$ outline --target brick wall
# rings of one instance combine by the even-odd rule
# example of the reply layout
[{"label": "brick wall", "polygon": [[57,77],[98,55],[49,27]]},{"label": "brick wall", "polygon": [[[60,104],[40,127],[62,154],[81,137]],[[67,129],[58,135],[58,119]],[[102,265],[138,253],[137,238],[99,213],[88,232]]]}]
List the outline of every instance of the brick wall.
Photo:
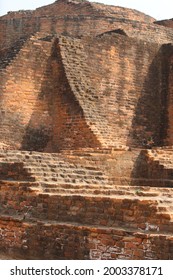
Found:
[{"label": "brick wall", "polygon": [[1,123],[0,127],[1,135],[1,141],[10,146],[29,150],[50,151],[57,151],[60,149],[66,149],[70,148],[99,146],[99,143],[84,120],[83,112],[73,94],[67,83],[62,64],[61,57],[58,53],[57,43],[50,42],[51,37],[45,37],[41,40],[35,36],[28,40],[26,42],[22,48],[8,63],[7,67],[2,70],[1,89],[3,94],[1,100]]},{"label": "brick wall", "polygon": [[[11,256],[27,259],[27,258],[46,259],[172,259],[173,250],[172,229],[173,223],[171,211],[172,204],[171,200],[172,194],[172,189],[158,188],[123,186],[115,186],[100,185],[97,189],[91,184],[82,186],[78,184],[74,185],[67,184],[66,186],[62,183],[49,184],[49,194],[43,191],[45,184],[41,184],[37,182],[26,182],[25,164],[11,164],[11,170],[3,167],[2,171],[7,173],[1,174],[6,181],[0,181],[0,197],[1,201],[0,208],[0,229],[1,237],[0,241],[1,251],[7,253]],[[88,167],[87,161],[92,160],[97,166],[100,161],[105,167],[105,172],[110,171],[110,175],[116,171],[115,176],[122,176],[121,172],[131,173],[132,167],[140,154],[140,151],[126,152],[121,151],[113,152],[113,154],[100,154],[98,149],[93,156],[89,155],[89,151],[84,153],[82,159]],[[70,165],[75,162],[81,162],[80,157],[75,159],[75,154],[65,152],[66,158]],[[50,157],[55,155],[33,153],[33,158],[38,159],[38,165],[41,164],[41,158],[45,156],[50,158],[50,165],[52,166]],[[22,155],[32,163],[31,158],[32,153],[22,152],[17,152],[17,158],[22,160]],[[10,163],[15,157],[15,152],[9,151],[10,156],[7,157]],[[141,172],[145,176],[145,171],[141,165]],[[57,188],[57,193],[51,192],[51,189]],[[1,155],[3,161],[5,153],[3,152]],[[11,175],[14,181],[8,181]],[[18,182],[23,179],[24,175],[25,182]],[[46,165],[48,161],[43,161]],[[155,163],[156,172],[158,170]],[[80,150],[75,152],[79,154]],[[62,165],[62,157],[60,161]],[[20,178],[16,176],[20,174]],[[28,177],[28,181],[32,178]],[[92,189],[95,190],[92,194]],[[139,168],[137,174],[139,175]]]},{"label": "brick wall", "polygon": [[[41,154],[29,152],[1,152],[0,175],[0,189],[0,250],[20,258],[57,259],[173,259],[173,245],[172,230],[173,226],[172,207],[172,189],[160,188],[172,186],[172,166],[167,153],[158,158],[159,151],[133,151],[113,150],[117,146],[147,146],[149,139],[153,139],[155,145],[172,145],[173,138],[172,106],[173,101],[172,96],[173,83],[172,74],[173,54],[172,49],[173,32],[171,28],[171,21],[159,25],[152,18],[133,10],[75,0],[59,1],[35,11],[24,11],[8,13],[0,19],[0,54],[1,58],[0,69],[1,73],[0,88],[0,149],[19,149],[49,152]],[[73,152],[66,151],[59,155],[49,153],[65,150],[78,149]],[[89,152],[83,148],[93,148]],[[151,188],[147,185],[160,187]],[[57,37],[56,33],[64,35]]]},{"label": "brick wall", "polygon": [[0,242],[1,250],[7,253],[7,252],[12,256],[24,259],[57,259],[61,260],[66,259],[84,259],[97,260],[101,259],[112,260],[120,259],[127,260],[148,260],[150,259],[171,260],[173,252],[173,241],[170,235],[145,234],[140,232],[136,233],[129,230],[125,231],[120,228],[118,230],[109,228],[110,229],[101,229],[84,226],[61,224],[45,224],[40,222],[36,223],[29,223],[6,218],[0,219],[0,227],[2,238]]},{"label": "brick wall", "polygon": [[0,23],[1,28],[0,35],[1,42],[0,49],[5,49],[10,47],[15,44],[16,41],[23,37],[27,35],[29,36],[34,33],[39,31],[43,32],[56,33],[61,33],[66,34],[77,37],[80,36],[96,35],[113,30],[119,29],[123,29],[129,37],[133,37],[138,38],[142,40],[159,43],[159,44],[168,43],[172,41],[173,37],[173,30],[162,26],[147,23],[143,23],[126,19],[123,20],[118,18],[117,19],[98,16],[95,17],[79,15],[80,16],[73,16],[69,15],[60,17],[56,15],[57,16],[51,17],[25,17],[19,18],[5,19],[1,18]]},{"label": "brick wall", "polygon": [[22,140],[26,132],[27,127],[34,112],[35,106],[37,106],[37,114],[33,129],[37,129],[40,125],[48,130],[51,122],[51,118],[48,112],[48,103],[39,99],[39,95],[42,89],[42,84],[46,73],[47,61],[51,53],[52,45],[48,42],[35,41],[31,39],[26,42],[23,47],[16,56],[15,55],[4,70],[3,68],[1,74],[2,78],[0,83],[2,95],[1,100],[1,127],[0,127],[2,142],[13,146],[16,145],[16,148],[20,148]]},{"label": "brick wall", "polygon": [[64,18],[55,17],[51,24],[49,19],[41,18],[40,21],[40,26],[41,30],[48,29],[50,30],[50,28],[55,32],[77,37],[84,36],[92,35],[96,36],[105,32],[121,29],[125,31],[128,36],[155,43],[162,44],[172,42],[173,36],[173,30],[158,25],[141,22],[125,19],[102,17],[81,16],[75,17],[68,16]]},{"label": "brick wall", "polygon": [[165,118],[167,118],[167,125],[163,127],[162,131],[165,135],[165,139],[164,143],[167,145],[173,145],[173,117],[172,119],[173,113],[173,46],[170,44],[165,46],[165,62],[167,62],[167,66],[166,64],[165,67],[164,71],[166,74],[165,87],[167,87],[167,94],[165,94],[165,100],[167,105],[166,108],[168,110],[164,110],[165,112]]},{"label": "brick wall", "polygon": [[39,33],[26,41],[21,49],[9,61],[6,68],[2,69],[1,89],[3,93],[1,100],[1,141],[9,145],[15,144],[17,148],[41,151],[56,151],[63,149],[86,147],[110,147],[118,145],[125,145],[144,146],[151,137],[156,145],[161,145],[166,136],[162,129],[168,123],[166,109],[168,101],[168,93],[167,82],[168,70],[167,47],[135,40],[124,35],[112,34],[106,34],[98,38],[74,39],[67,37],[62,37],[53,43],[53,37]]},{"label": "brick wall", "polygon": [[82,107],[87,120],[96,135],[103,146],[128,145],[134,145],[143,146],[149,138],[153,138],[156,145],[161,144],[163,135],[160,133],[163,121],[165,125],[164,117],[162,113],[162,107],[166,106],[166,100],[162,97],[167,95],[165,84],[165,73],[163,68],[164,54],[159,45],[155,44],[151,44],[141,41],[136,41],[125,36],[113,34],[106,34],[98,38],[79,40],[72,39],[65,37],[60,40],[60,47],[64,66],[69,83],[75,95]]},{"label": "brick wall", "polygon": [[42,220],[45,222],[46,220],[66,223],[78,223],[82,225],[91,225],[94,227],[100,226],[107,227],[120,227],[132,229],[137,231],[142,230],[146,232],[150,231],[162,233],[163,232],[171,233],[172,231],[173,222],[171,219],[171,212],[169,212],[169,201],[166,205],[153,198],[148,191],[148,197],[143,196],[142,191],[132,190],[131,194],[122,196],[88,195],[86,193],[82,195],[78,194],[68,195],[58,194],[52,195],[54,194],[39,193],[39,187],[37,192],[32,191],[32,184],[34,188],[38,185],[33,183],[1,183],[0,189],[1,197],[1,204],[0,209],[1,215],[13,216],[32,221]]},{"label": "brick wall", "polygon": [[15,17],[10,19],[5,19],[1,18],[0,21],[0,50],[8,49],[9,48],[15,45],[16,41],[23,37],[28,37],[35,33],[35,32],[39,31],[39,22],[37,18],[32,17],[28,17],[18,18]]},{"label": "brick wall", "polygon": [[173,38],[173,33],[171,29],[154,24],[154,19],[137,11],[125,8],[109,6],[93,3],[86,2],[78,3],[74,3],[67,1],[59,1],[55,3],[35,10],[36,11],[27,11],[11,12],[0,18],[0,50],[12,47],[21,37],[28,36],[36,32],[40,31],[52,33],[61,33],[68,34],[73,36],[94,35],[117,29],[123,29],[131,37],[136,37],[143,40],[155,42],[162,44],[163,43],[171,42]]}]

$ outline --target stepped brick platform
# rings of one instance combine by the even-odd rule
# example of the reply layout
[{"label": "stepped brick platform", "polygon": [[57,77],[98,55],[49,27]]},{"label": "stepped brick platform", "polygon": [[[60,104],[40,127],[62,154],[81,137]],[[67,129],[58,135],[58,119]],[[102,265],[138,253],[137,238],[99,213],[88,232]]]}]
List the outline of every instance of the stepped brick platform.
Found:
[{"label": "stepped brick platform", "polygon": [[[14,258],[26,258],[77,259],[171,259],[173,243],[172,231],[173,227],[173,188],[168,187],[173,181],[169,176],[163,180],[167,187],[157,187],[160,181],[154,178],[154,165],[157,157],[156,150],[136,150],[132,151],[124,150],[100,150],[87,149],[75,151],[65,151],[59,154],[51,154],[22,151],[1,151],[0,156],[1,177],[0,188],[1,205],[0,209],[1,217],[0,222],[2,239],[1,243],[2,252],[7,252]],[[131,173],[135,174],[134,170],[130,170],[141,153],[146,155],[145,163],[148,167],[148,176],[152,178],[133,178],[132,183],[136,180],[141,185],[134,186],[130,184],[125,186],[120,178],[125,159]],[[157,154],[162,153],[171,153],[165,150],[157,150]],[[155,187],[146,186],[147,183],[155,182]],[[159,250],[159,246],[163,246],[165,244],[165,252]],[[145,185],[142,186],[142,179]]]},{"label": "stepped brick platform", "polygon": [[51,4],[32,11],[10,12],[0,18],[0,199],[0,259],[85,259],[96,260],[101,259],[114,260],[118,259],[137,260],[161,259],[173,260],[173,150],[172,93],[173,37],[172,20],[156,22],[153,18],[135,10],[89,2],[84,0],[58,0]]}]

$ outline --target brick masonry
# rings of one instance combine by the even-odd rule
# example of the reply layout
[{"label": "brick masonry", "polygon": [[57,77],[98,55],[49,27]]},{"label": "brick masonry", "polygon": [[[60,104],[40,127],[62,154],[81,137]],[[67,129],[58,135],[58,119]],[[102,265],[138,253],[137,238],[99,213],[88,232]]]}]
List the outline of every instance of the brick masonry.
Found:
[{"label": "brick masonry", "polygon": [[156,146],[166,142],[172,143],[168,139],[172,133],[168,118],[171,122],[171,112],[167,117],[166,106],[169,101],[171,111],[171,81],[169,82],[170,88],[165,86],[165,82],[171,79],[168,60],[172,53],[172,47],[168,45],[161,47],[157,44],[152,44],[141,41],[136,41],[123,35],[107,34],[98,38],[74,39],[67,37],[51,38],[47,35],[39,33],[26,41],[22,48],[1,72],[2,78],[0,86],[2,94],[1,105],[1,141],[16,148],[31,149],[41,151],[58,151],[62,149],[89,147],[113,147],[117,145],[138,146],[145,146],[146,142],[151,136]]},{"label": "brick masonry", "polygon": [[[0,209],[1,217],[1,250],[12,257],[16,258],[59,259],[172,259],[172,229],[173,225],[172,206],[172,188],[166,188],[172,181],[171,173],[173,169],[170,165],[172,151],[158,150],[143,150],[142,155],[140,150],[127,151],[97,150],[84,150],[62,154],[44,154],[33,152],[1,151],[1,176],[0,191],[1,205]],[[165,183],[162,187],[148,187],[154,181],[154,186]],[[126,185],[125,180],[123,168],[126,172]],[[139,183],[134,186],[135,180]],[[77,249],[77,243],[81,245]],[[158,166],[160,161],[160,172]],[[164,249],[160,249],[164,245]]]},{"label": "brick masonry", "polygon": [[7,49],[23,36],[30,36],[36,32],[41,31],[51,33],[62,33],[74,36],[82,36],[95,35],[117,29],[123,29],[129,36],[154,42],[163,43],[171,42],[173,37],[171,30],[155,23],[154,19],[139,12],[132,10],[119,7],[114,7],[87,2],[83,3],[72,3],[68,1],[58,1],[53,4],[36,10],[37,11],[28,11],[12,12],[0,18],[0,49]]},{"label": "brick masonry", "polygon": [[172,74],[173,52],[173,32],[171,20],[158,22],[146,15],[134,10],[77,0],[58,0],[53,4],[30,11],[11,12],[0,18],[0,139],[0,254],[7,254],[8,258],[35,259],[173,259],[173,204],[172,200],[173,170]]},{"label": "brick masonry", "polygon": [[26,254],[28,258],[37,259],[39,258],[44,259],[74,259],[107,260],[124,259],[122,260],[161,259],[172,259],[173,240],[171,235],[162,235],[138,233],[130,230],[123,231],[120,227],[118,230],[109,228],[109,229],[102,228],[102,229],[93,228],[85,226],[62,224],[52,224],[39,222],[37,223],[23,223],[19,220],[10,220],[6,218],[0,221],[1,233],[5,240],[1,248],[9,247],[8,251],[13,252],[10,256],[18,257],[26,259]]}]

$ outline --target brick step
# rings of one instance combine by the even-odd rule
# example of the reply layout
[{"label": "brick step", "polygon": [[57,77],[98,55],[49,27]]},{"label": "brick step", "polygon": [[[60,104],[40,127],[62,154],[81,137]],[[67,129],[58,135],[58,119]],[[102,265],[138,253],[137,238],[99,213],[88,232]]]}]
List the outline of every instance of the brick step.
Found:
[{"label": "brick step", "polygon": [[[81,228],[81,227],[85,229],[90,228],[88,229],[93,229],[93,225],[91,224],[87,224],[83,223],[82,225],[76,222],[61,222],[54,220],[40,219],[42,220],[37,219],[37,223],[40,225],[42,225],[46,224],[47,226],[51,226],[51,225],[55,226],[56,225],[60,225],[64,227],[70,227]],[[117,230],[118,234],[121,231],[125,233],[129,232],[129,233],[142,235],[146,232],[144,230],[138,229],[138,234],[135,229],[129,226],[128,227],[124,226],[110,226],[94,225],[94,229],[98,229],[106,231],[107,230],[110,234],[111,230]],[[1,221],[13,221],[22,222],[22,219],[14,215],[15,216],[5,215],[1,215],[0,218]],[[153,234],[159,237],[160,236],[160,232],[149,229],[149,230],[146,231],[148,235],[149,234]],[[25,221],[25,219],[23,222],[28,224],[28,225],[33,223],[34,221],[35,223],[34,218],[33,220],[29,220]],[[164,235],[172,237],[172,234],[169,232],[163,232]]]},{"label": "brick step", "polygon": [[19,181],[21,182],[14,181],[2,180],[0,181],[2,186],[8,184],[8,187],[25,188],[37,188],[41,191],[44,189],[54,190],[59,191],[59,190],[68,191],[82,191],[82,193],[85,193],[85,191],[89,191],[108,192],[113,192],[120,196],[123,195],[127,195],[129,194],[135,196],[139,199],[141,198],[146,199],[149,197],[152,199],[162,200],[162,204],[160,204],[160,207],[165,206],[164,202],[171,205],[173,203],[172,199],[173,193],[173,189],[165,188],[145,187],[144,185],[143,187],[137,186],[119,186],[105,185],[100,187],[100,186],[92,184],[88,186],[89,185],[83,184],[84,185],[78,184],[59,184],[53,183],[55,184],[37,182]]},{"label": "brick step", "polygon": [[[56,162],[58,165],[60,161],[62,165],[62,167],[64,163],[64,165],[78,167],[82,167],[82,166],[89,169],[98,170],[98,167],[95,165],[102,164],[102,162],[103,158],[96,158],[98,159],[90,158],[89,160],[83,159],[79,157],[71,158],[71,157],[69,158],[64,158],[60,160],[61,159],[55,159],[54,161],[50,159],[51,160],[40,160],[40,163],[49,163],[49,165],[52,161],[52,165],[56,165]],[[34,165],[34,162],[37,163],[37,161],[32,161]],[[106,160],[105,157],[104,159]]]},{"label": "brick step", "polygon": [[[173,210],[173,205],[172,201],[168,200],[163,197],[150,196],[149,194],[144,196],[138,196],[137,194],[131,193],[119,193],[113,190],[112,191],[104,190],[98,191],[100,190],[87,190],[83,191],[83,189],[79,189],[74,191],[73,189],[67,189],[69,190],[63,189],[59,189],[59,190],[52,188],[51,190],[48,188],[46,188],[40,191],[40,192],[44,194],[45,193],[51,195],[70,196],[92,197],[94,198],[97,197],[103,198],[104,197],[108,197],[110,198],[119,200],[120,199],[136,199],[142,202],[148,201],[149,200],[154,202],[155,201],[161,205],[163,206],[158,206],[162,211],[162,213],[165,212],[172,210]],[[163,199],[165,202],[164,206],[162,205]]]},{"label": "brick step", "polygon": [[145,199],[151,198],[155,198],[160,199],[159,194],[160,193],[155,193],[139,192],[125,191],[110,189],[94,188],[94,185],[93,188],[86,188],[88,189],[80,188],[78,187],[77,189],[71,188],[61,188],[59,187],[55,188],[51,187],[43,188],[43,192],[49,193],[66,194],[73,194],[86,195],[88,194],[110,196],[129,196],[134,198],[135,197],[138,199],[142,199],[147,198]]},{"label": "brick step", "polygon": [[129,148],[130,147],[121,145],[119,146],[115,146],[112,148],[86,148],[75,150],[68,151],[66,150],[61,150],[62,154],[68,155],[85,157],[85,156],[96,155],[100,154],[103,155],[110,155],[115,151],[129,150]]},{"label": "brick step", "polygon": [[159,161],[168,162],[172,163],[173,157],[173,155],[166,155],[168,154],[161,156],[159,155],[155,156]]},{"label": "brick step", "polygon": [[28,186],[29,187],[34,185],[35,186],[40,186],[40,183],[38,182],[29,182],[26,180],[21,181],[16,183],[17,182],[10,182],[7,180],[0,180],[0,186],[4,184],[8,184],[8,186],[13,185],[11,186],[15,185],[13,186],[17,185],[18,186],[23,186],[27,187]]},{"label": "brick step", "polygon": [[34,177],[36,181],[45,182],[50,182],[51,185],[51,182],[57,182],[57,184],[60,183],[66,182],[74,184],[81,184],[83,185],[94,184],[96,185],[105,184],[103,185],[108,184],[108,181],[103,180],[99,179],[100,180],[93,178],[75,177],[73,178],[69,176],[67,176],[63,175],[59,177],[55,176],[53,176],[47,177],[49,176],[42,177],[44,176],[38,177],[33,176],[33,179]]},{"label": "brick step", "polygon": [[59,172],[65,173],[69,173],[76,174],[76,176],[80,174],[91,176],[95,176],[102,177],[97,179],[101,179],[105,180],[106,178],[103,172],[96,167],[94,163],[92,165],[88,165],[88,164],[83,165],[78,162],[77,165],[75,162],[71,163],[67,162],[67,158],[66,161],[62,161],[59,156],[56,153],[56,157],[53,158],[49,156],[39,155],[40,154],[29,155],[26,153],[17,153],[17,155],[13,152],[10,151],[8,154],[3,153],[0,155],[4,157],[3,158],[1,157],[1,162],[9,162],[7,163],[16,162],[23,162],[26,170],[36,176],[39,175],[43,176],[45,172],[46,173],[61,173]]},{"label": "brick step", "polygon": [[55,227],[57,225],[58,225],[64,228],[68,227],[69,228],[73,227],[71,228],[78,230],[82,229],[86,231],[88,229],[92,231],[93,231],[94,228],[94,233],[98,230],[103,231],[101,232],[106,233],[107,230],[110,235],[110,231],[111,233],[113,230],[116,235],[116,238],[120,233],[120,236],[122,236],[128,232],[128,236],[130,234],[134,235],[137,234],[139,238],[141,233],[142,237],[144,235],[142,234],[147,234],[151,235],[154,234],[155,238],[157,235],[160,239],[160,235],[172,238],[172,234],[169,230],[169,225],[168,228],[168,232],[164,226],[162,226],[159,230],[149,225],[144,229],[137,228],[139,229],[136,233],[136,229],[129,225],[123,224],[116,224],[108,226],[104,225],[83,223],[82,224],[74,221],[60,221],[43,219],[39,219],[35,220],[34,218],[32,219],[23,220],[23,217],[21,217],[13,215],[6,215],[2,214],[4,215],[0,215],[0,220],[2,221],[17,222],[21,222],[30,225],[35,224],[36,221],[40,228],[41,225],[45,225],[50,227],[51,225]]},{"label": "brick step", "polygon": [[70,175],[74,176],[74,175],[83,177],[83,176],[87,175],[88,176],[97,176],[100,178],[106,178],[105,174],[101,171],[98,169],[93,169],[89,168],[89,169],[82,166],[81,167],[77,166],[70,167],[70,166],[65,167],[57,166],[59,165],[52,167],[49,166],[45,167],[44,165],[44,167],[36,165],[35,167],[28,167],[27,164],[24,163],[25,169],[29,172],[31,172],[37,175],[42,175],[47,174],[48,176],[52,174],[58,174],[56,175],[63,173],[65,176],[66,174]]},{"label": "brick step", "polygon": [[123,195],[132,195],[137,197],[138,198],[142,197],[142,198],[146,197],[151,197],[159,199],[165,199],[165,201],[172,203],[172,201],[173,189],[145,187],[133,186],[120,186],[106,185],[102,186],[92,185],[83,185],[61,184],[55,185],[57,184],[46,184],[42,183],[42,189],[51,192],[65,192],[67,193],[68,191],[72,193],[72,192],[76,193],[76,192],[84,194],[90,192],[95,192],[95,194],[104,194],[104,193],[108,195],[112,194]]},{"label": "brick step", "polygon": [[91,180],[95,180],[99,182],[103,182],[108,183],[109,181],[106,176],[100,176],[96,174],[85,173],[85,174],[72,173],[68,173],[67,170],[59,170],[59,172],[57,173],[52,172],[48,172],[42,173],[42,171],[38,172],[31,172],[32,177],[36,178],[38,180],[46,178],[49,179],[54,178],[59,179],[63,179],[67,178],[72,180],[76,180],[81,179],[90,181]]},{"label": "brick step", "polygon": [[[7,196],[7,199],[14,200],[7,209],[3,203],[1,206],[1,213],[12,214],[23,217],[26,215],[28,207],[32,206],[29,215],[25,218],[29,219],[45,219],[56,220],[60,222],[70,222],[74,221],[78,222],[82,225],[84,223],[90,223],[94,225],[100,225],[105,223],[109,226],[127,225],[134,228],[140,228],[138,227],[146,228],[145,223],[149,223],[156,228],[159,224],[160,231],[162,230],[172,231],[173,222],[171,221],[172,217],[167,215],[172,205],[172,200],[161,197],[138,197],[130,194],[126,195],[105,195],[101,194],[99,195],[82,193],[78,194],[64,193],[44,193],[39,186],[38,192],[34,198],[32,193],[26,192],[22,188],[22,200],[19,205],[16,200],[18,196],[18,188],[13,189],[13,198]],[[5,189],[1,192],[7,194],[8,190],[8,184]],[[32,185],[30,182],[30,188],[32,192]],[[147,210],[147,207],[151,207],[152,208]],[[162,205],[162,209],[158,209]],[[134,219],[134,212],[136,216]],[[152,215],[150,212],[151,209]]]},{"label": "brick step", "polygon": [[42,163],[36,162],[31,165],[30,162],[28,165],[28,162],[24,162],[24,163],[26,166],[26,168],[31,170],[36,171],[43,168],[44,170],[48,170],[59,171],[60,169],[73,170],[78,170],[82,172],[84,171],[98,173],[103,173],[99,168],[95,167],[88,166],[76,164],[63,164],[56,162],[55,164],[47,163]]},{"label": "brick step", "polygon": [[[105,177],[105,174],[97,169],[94,170],[85,168],[82,167],[82,170],[81,167],[66,167],[57,166],[53,168],[49,167],[51,166],[45,167],[44,165],[44,167],[36,165],[36,167],[35,168],[29,167],[24,163],[25,168],[28,172],[32,172],[39,175],[40,174],[46,174],[44,173],[51,174],[59,174],[65,172],[67,172],[67,174],[76,175],[85,176],[83,175],[96,176]],[[16,163],[17,165],[17,162]]]},{"label": "brick step", "polygon": [[[50,177],[44,174],[51,172],[50,176],[56,177],[56,173],[67,173],[69,178],[71,171],[73,179],[75,179],[73,175],[79,176],[78,172],[82,172],[84,176],[89,176],[89,175],[101,177],[97,179],[105,181],[110,184],[116,184],[120,181],[122,185],[128,183],[131,185],[135,185],[139,182],[139,185],[147,185],[165,187],[170,187],[173,185],[171,179],[156,179],[134,178],[127,178],[123,177],[109,178],[106,176],[105,171],[108,175],[109,171],[108,168],[104,168],[104,166],[100,167],[104,170],[99,170],[97,167],[97,160],[102,166],[102,155],[100,152],[100,157],[96,156],[92,156],[87,154],[85,158],[87,160],[82,160],[83,158],[78,156],[70,155],[50,154],[45,153],[41,154],[36,152],[18,151],[16,155],[16,151],[1,151],[1,162],[24,162],[24,168],[30,172],[31,176],[40,176],[39,181],[43,179],[40,177]],[[53,168],[55,172],[51,171]],[[109,150],[107,148],[106,152]]]},{"label": "brick step", "polygon": [[171,191],[170,193],[166,191],[161,194],[164,196],[166,196],[172,199],[173,195],[173,193]]},{"label": "brick step", "polygon": [[6,155],[11,156],[18,154],[16,155],[21,155],[30,157],[43,158],[54,158],[66,156],[81,156],[81,157],[97,155],[110,155],[115,151],[122,151],[127,150],[130,148],[126,146],[115,146],[112,148],[86,148],[75,150],[62,150],[61,153],[50,153],[52,154],[46,153],[41,153],[33,151],[25,151],[7,150],[0,150],[0,156]]},{"label": "brick step", "polygon": [[62,183],[71,184],[73,186],[78,185],[78,184],[86,186],[86,185],[88,186],[90,184],[98,186],[103,185],[105,185],[105,182],[103,181],[99,181],[92,179],[94,180],[90,179],[91,180],[87,179],[82,179],[84,178],[78,179],[74,179],[68,178],[70,179],[66,178],[60,179],[55,177],[53,178],[45,178],[47,177],[43,178],[44,177],[37,178],[36,176],[36,181],[37,181],[44,184],[45,182],[48,183],[48,181],[51,185],[51,183],[64,184]]},{"label": "brick step", "polygon": [[[53,157],[43,156],[44,155],[39,156],[39,154],[37,155],[31,155],[20,153],[8,154],[10,153],[4,153],[2,154],[1,152],[0,157],[1,158],[9,159],[13,159],[17,160],[20,159],[33,162],[44,161],[42,160],[47,161],[54,160],[54,158]],[[57,155],[57,159],[62,157],[58,157]]]},{"label": "brick step", "polygon": [[[90,169],[91,167],[96,170],[97,170],[97,167],[95,167],[95,163],[98,161],[100,161],[100,159],[95,159],[91,157],[89,159],[90,164],[87,166],[88,161],[82,160],[82,158],[74,157],[73,158],[66,156],[67,157],[57,155],[56,157],[45,156],[41,155],[42,156],[35,155],[19,154],[5,154],[5,153],[0,155],[1,160],[4,159],[7,161],[16,161],[21,160],[21,161],[31,165],[33,166],[37,166],[37,163],[42,164],[47,164],[51,165],[51,161],[52,163],[52,165],[56,165],[56,162],[60,163],[63,166],[70,165],[69,161],[69,159],[71,163],[71,167],[73,163],[74,165],[76,160],[78,166],[82,166],[83,163],[85,163],[85,168],[86,168]],[[81,164],[78,163],[82,162],[81,163]]]},{"label": "brick step", "polygon": [[68,184],[61,184],[53,183],[55,184],[47,183],[43,183],[41,184],[42,188],[48,188],[52,189],[50,188],[58,189],[60,188],[68,190],[69,189],[77,190],[82,188],[83,190],[87,189],[91,189],[95,188],[99,190],[100,189],[106,190],[113,189],[113,190],[117,188],[115,186],[115,188],[111,185],[105,184],[104,186],[100,186],[92,184],[88,185],[89,184],[70,184],[72,183]]},{"label": "brick step", "polygon": [[98,184],[105,183],[103,184],[108,183],[108,179],[105,175],[98,171],[85,171],[66,169],[58,169],[57,172],[52,172],[48,169],[44,170],[38,168],[37,171],[35,171],[31,169],[28,169],[24,164],[24,170],[28,172],[28,175],[36,180],[41,181],[45,181],[49,182],[53,181],[62,182],[64,181],[69,182],[81,182],[81,184],[84,180],[84,183],[94,183]]},{"label": "brick step", "polygon": [[[105,185],[105,186],[101,188],[106,189],[111,189],[119,191],[131,191],[147,193],[152,192],[150,193],[157,192],[159,194],[163,194],[167,195],[171,197],[173,194],[173,188],[167,188],[157,187],[143,186],[133,185],[135,186],[125,185],[124,186],[118,185]],[[45,184],[42,186],[46,187],[47,186],[51,187],[56,187],[57,185],[55,184]],[[71,187],[71,184],[66,185],[62,184],[64,185],[58,185],[59,186],[69,188]],[[76,185],[76,188],[80,187],[80,185]],[[88,188],[92,188],[92,184],[91,186],[87,186]],[[100,187],[99,188],[100,190]]]},{"label": "brick step", "polygon": [[[138,196],[142,195],[144,196],[149,194],[152,196],[157,196],[161,193],[159,189],[154,188],[148,189],[146,186],[146,191],[144,186],[141,190],[141,187],[126,186],[128,187],[122,186],[118,186],[105,184],[104,186],[96,186],[96,190],[100,191],[101,190],[112,191],[116,191],[121,194],[122,193],[127,192],[133,192],[137,194],[138,194]],[[51,184],[42,184],[42,187],[47,188],[51,188],[59,190],[59,188],[70,189],[77,190],[81,188],[81,185],[77,185],[73,186],[70,184],[53,184],[49,183]],[[90,189],[95,189],[95,185],[82,185],[82,188],[84,191]],[[171,196],[171,194],[167,194],[166,191],[164,195],[167,196],[165,195]]]},{"label": "brick step", "polygon": [[102,176],[104,173],[96,167],[93,167],[93,168],[89,166],[67,164],[61,163],[63,164],[59,163],[52,164],[50,163],[46,165],[46,163],[38,164],[40,163],[34,163],[31,165],[26,162],[24,162],[25,165],[27,170],[30,171],[37,172],[41,170],[46,171],[59,172],[60,170],[65,171],[70,171],[73,173],[79,174],[83,174],[87,173],[88,174]]},{"label": "brick step", "polygon": [[172,153],[168,153],[168,152],[162,150],[162,154],[160,154],[158,150],[156,151],[152,150],[154,151],[148,151],[148,153],[149,157],[155,161],[156,163],[156,161],[160,163],[166,165],[164,164],[168,164],[172,165],[173,163],[173,150]]}]

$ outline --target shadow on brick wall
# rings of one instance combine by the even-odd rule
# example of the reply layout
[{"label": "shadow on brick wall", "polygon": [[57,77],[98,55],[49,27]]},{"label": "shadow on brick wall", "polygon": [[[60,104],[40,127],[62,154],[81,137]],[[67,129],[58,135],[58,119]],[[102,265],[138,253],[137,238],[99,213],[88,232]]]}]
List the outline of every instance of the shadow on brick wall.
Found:
[{"label": "shadow on brick wall", "polygon": [[[151,148],[153,146],[162,146],[166,137],[168,124],[168,116],[167,112],[168,104],[168,86],[169,64],[169,56],[167,52],[168,45],[166,45],[161,47],[151,64],[144,82],[140,97],[137,104],[128,139],[127,144],[128,146],[130,141],[135,145],[139,147]],[[137,70],[140,76],[140,69]],[[133,139],[132,141],[129,139]]]},{"label": "shadow on brick wall", "polygon": [[0,55],[1,59],[0,60],[0,69],[5,69],[15,58],[22,48],[28,38],[28,36],[23,36],[25,37],[22,37],[13,44],[14,45],[9,48],[10,49],[1,50]]},{"label": "shadow on brick wall", "polygon": [[[99,146],[99,142],[86,123],[83,113],[83,111],[75,97],[68,83],[62,63],[58,43],[56,40],[52,47],[52,54],[48,59],[40,92],[32,115],[23,138],[22,149],[29,150],[52,152],[58,152],[62,149],[74,149],[84,147],[95,147]],[[34,83],[38,83],[36,79]]]}]

